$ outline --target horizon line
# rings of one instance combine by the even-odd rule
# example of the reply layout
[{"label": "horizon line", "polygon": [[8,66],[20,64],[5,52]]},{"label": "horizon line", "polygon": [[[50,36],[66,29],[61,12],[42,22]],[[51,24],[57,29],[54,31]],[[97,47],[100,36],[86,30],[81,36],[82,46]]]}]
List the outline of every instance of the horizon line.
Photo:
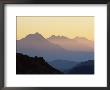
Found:
[{"label": "horizon line", "polygon": [[34,32],[36,33],[31,33],[19,39],[17,39],[17,34],[16,36],[16,40],[20,40],[27,37],[28,35],[32,35],[39,34],[46,39],[47,39],[53,36],[58,37],[64,37],[70,39],[81,38],[85,38],[86,39],[94,42],[94,40],[91,40],[85,37],[77,36],[73,37],[75,38],[70,38],[66,36],[62,35],[53,35],[53,34],[46,38],[40,33],[38,32]]}]

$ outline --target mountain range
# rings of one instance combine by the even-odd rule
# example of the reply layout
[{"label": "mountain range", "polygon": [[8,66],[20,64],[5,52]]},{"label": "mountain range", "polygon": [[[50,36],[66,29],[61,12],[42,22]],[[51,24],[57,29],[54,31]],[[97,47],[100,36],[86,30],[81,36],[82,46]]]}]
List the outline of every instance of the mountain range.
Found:
[{"label": "mountain range", "polygon": [[[51,64],[46,61],[45,60],[43,57],[37,57],[39,56],[31,57],[27,55],[25,55],[21,53],[16,53],[16,74],[94,74],[94,60],[90,60],[82,62],[80,62],[75,65],[75,62],[66,61],[58,60],[58,63],[57,61],[53,61],[53,64],[55,65],[51,65],[52,63]],[[59,65],[59,63],[61,64],[63,65]],[[63,70],[64,68],[64,72]],[[55,66],[56,65],[58,66]]]},{"label": "mountain range", "polygon": [[70,51],[83,52],[94,52],[94,45],[93,41],[87,39],[83,37],[76,37],[72,39],[70,39],[64,36],[58,36],[52,35],[52,36],[48,38],[48,42],[49,41],[55,44],[60,46],[65,49]]},{"label": "mountain range", "polygon": [[17,48],[17,53],[21,53],[26,54],[30,56],[36,56],[36,55],[40,57],[44,57],[46,61],[60,60],[79,61],[77,62],[89,60],[91,59],[92,60],[94,59],[94,55],[93,42],[85,38],[77,37],[73,39],[70,39],[64,36],[58,36],[52,35],[51,37],[47,38],[47,39],[42,36],[41,34],[37,33],[33,34],[30,34],[26,36],[26,37],[19,40],[18,39],[16,44]]}]

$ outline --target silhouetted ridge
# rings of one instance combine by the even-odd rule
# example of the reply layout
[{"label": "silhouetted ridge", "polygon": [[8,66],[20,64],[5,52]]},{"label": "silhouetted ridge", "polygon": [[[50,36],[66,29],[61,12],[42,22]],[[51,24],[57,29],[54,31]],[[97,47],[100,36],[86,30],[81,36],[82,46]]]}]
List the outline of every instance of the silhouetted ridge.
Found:
[{"label": "silhouetted ridge", "polygon": [[34,56],[36,57],[30,57],[26,55],[24,55],[20,53],[16,53],[16,74],[61,74],[63,73],[49,65],[43,58],[44,57],[40,57]]},{"label": "silhouetted ridge", "polygon": [[94,74],[94,60],[90,60],[83,62],[79,63],[76,67],[74,67],[67,72],[70,74]]},{"label": "silhouetted ridge", "polygon": [[76,37],[72,39],[74,40],[88,40],[88,39],[84,37],[80,37],[76,36]]},{"label": "silhouetted ridge", "polygon": [[61,35],[57,36],[53,35],[50,37],[46,39],[70,39],[64,36],[59,36]]},{"label": "silhouetted ridge", "polygon": [[41,34],[37,33],[33,34],[30,34],[25,37],[26,38],[20,39],[23,40],[25,39],[26,40],[45,40],[45,39]]},{"label": "silhouetted ridge", "polygon": [[57,60],[61,59],[59,60],[72,60],[70,61],[74,60],[81,61],[92,59],[93,59],[94,55],[93,43],[91,41],[87,40],[80,39],[80,38],[76,40],[70,39],[64,36],[58,36],[52,35],[54,36],[50,37],[54,39],[45,39],[41,34],[37,33],[33,34],[30,34],[28,35],[24,38],[20,40],[17,40],[16,47],[17,45],[17,53],[22,53],[33,57],[37,55],[38,56],[42,56],[48,61]]}]

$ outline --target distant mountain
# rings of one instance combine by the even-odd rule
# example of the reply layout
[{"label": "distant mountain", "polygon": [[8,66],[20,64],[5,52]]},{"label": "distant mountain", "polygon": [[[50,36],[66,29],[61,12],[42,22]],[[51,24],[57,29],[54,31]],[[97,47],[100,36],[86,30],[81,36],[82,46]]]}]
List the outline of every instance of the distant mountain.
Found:
[{"label": "distant mountain", "polygon": [[80,64],[76,64],[78,65],[72,68],[68,71],[68,74],[94,74],[94,60],[87,60],[89,61],[81,62]]},{"label": "distant mountain", "polygon": [[35,55],[39,56],[42,56],[48,60],[55,58],[55,59],[59,59],[63,55],[68,53],[69,52],[59,46],[52,43],[47,40],[42,36],[40,34],[36,33],[37,34],[32,34],[27,36],[24,38],[20,40],[17,40],[17,51],[18,53],[22,53],[26,54],[30,56],[37,56]]},{"label": "distant mountain", "polygon": [[63,72],[64,72],[72,68],[78,64],[78,62],[67,60],[56,60],[48,62],[50,65],[59,70]]},{"label": "distant mountain", "polygon": [[83,37],[76,37],[72,39],[70,39],[64,36],[58,36],[52,35],[52,36],[48,38],[48,42],[49,41],[57,45],[58,45],[67,50],[73,51],[84,52],[93,52],[94,50],[94,45],[93,41],[87,39]]},{"label": "distant mountain", "polygon": [[[49,40],[44,38],[41,34],[37,33],[33,34],[30,34],[26,36],[26,37],[19,40],[17,40],[17,53],[21,53],[26,54],[30,56],[36,56],[36,55],[40,57],[42,57],[43,56],[45,60],[49,61],[56,60],[67,60],[76,61],[74,60],[80,61],[84,61],[89,59],[93,59],[94,57],[94,52],[78,51],[74,51],[68,50],[61,46],[62,45],[55,44],[50,41]],[[81,44],[78,46],[77,44],[77,48],[79,47],[79,49],[82,45]],[[59,38],[64,38],[68,40],[69,39],[65,37],[61,37]],[[87,49],[89,48],[84,48]]]},{"label": "distant mountain", "polygon": [[63,74],[63,73],[49,65],[43,58],[44,57],[36,57],[38,56],[34,57],[29,57],[29,56],[18,53],[16,55],[16,74]]},{"label": "distant mountain", "polygon": [[48,38],[48,40],[53,39],[70,39],[64,36],[58,36],[52,35],[52,36]]}]

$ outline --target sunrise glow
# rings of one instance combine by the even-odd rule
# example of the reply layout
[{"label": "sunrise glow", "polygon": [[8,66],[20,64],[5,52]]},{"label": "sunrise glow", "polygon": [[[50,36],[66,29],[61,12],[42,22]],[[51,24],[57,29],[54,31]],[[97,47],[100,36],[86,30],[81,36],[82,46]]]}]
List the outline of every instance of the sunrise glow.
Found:
[{"label": "sunrise glow", "polygon": [[56,36],[60,35],[61,36],[65,36],[71,38],[73,38],[77,36],[82,37],[84,37],[90,40],[94,40],[94,17],[90,16],[81,17],[77,16],[62,16],[64,17],[60,16],[56,17],[44,16],[43,17],[37,16],[33,17],[27,16],[23,17],[25,16],[18,16],[17,19],[17,40],[23,38],[29,34],[32,34],[38,32],[43,36],[46,38],[50,37],[52,35],[56,35]]}]

